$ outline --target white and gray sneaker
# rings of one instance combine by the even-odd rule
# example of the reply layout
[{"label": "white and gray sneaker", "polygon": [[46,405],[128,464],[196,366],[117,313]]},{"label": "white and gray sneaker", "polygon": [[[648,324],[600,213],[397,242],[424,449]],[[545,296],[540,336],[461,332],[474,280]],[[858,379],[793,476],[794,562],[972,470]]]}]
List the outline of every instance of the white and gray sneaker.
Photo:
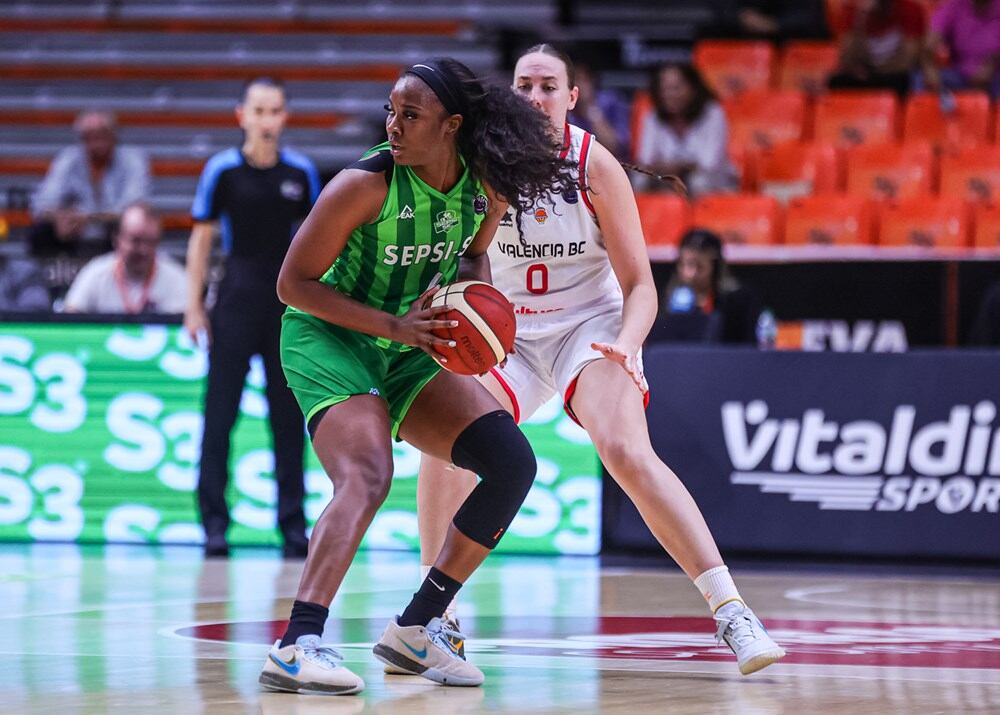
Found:
[{"label": "white and gray sneaker", "polygon": [[394,666],[404,673],[418,675],[441,684],[455,686],[477,686],[483,684],[484,676],[480,670],[468,662],[459,653],[459,648],[463,647],[465,636],[456,630],[447,626],[441,618],[434,618],[425,626],[399,626],[397,616],[387,626],[380,640],[374,647],[373,651],[377,658],[387,665]]},{"label": "white and gray sneaker", "polygon": [[258,682],[267,689],[287,692],[317,694],[352,694],[362,691],[366,685],[361,678],[342,665],[343,656],[331,646],[322,645],[317,635],[305,635],[298,638],[295,644],[280,648],[280,641],[276,641],[270,650]]},{"label": "white and gray sneaker", "polygon": [[718,642],[725,642],[736,655],[741,674],[747,675],[762,669],[784,657],[786,653],[768,634],[766,629],[750,608],[738,600],[721,606],[715,613],[714,618],[718,626],[716,637]]},{"label": "white and gray sneaker", "polygon": [[[461,659],[466,660],[464,644],[466,638],[461,632],[461,628],[457,617],[452,614],[454,613],[447,610],[442,618],[443,629],[454,650]],[[419,672],[408,670],[391,663],[384,664],[384,673],[391,675],[419,675]]]}]

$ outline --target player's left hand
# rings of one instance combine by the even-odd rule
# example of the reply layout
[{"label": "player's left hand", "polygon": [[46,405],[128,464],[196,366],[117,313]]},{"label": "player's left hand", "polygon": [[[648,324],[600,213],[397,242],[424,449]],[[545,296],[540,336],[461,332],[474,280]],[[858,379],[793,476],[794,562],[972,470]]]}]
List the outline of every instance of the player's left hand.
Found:
[{"label": "player's left hand", "polygon": [[619,363],[643,395],[647,393],[649,388],[638,359],[638,349],[631,350],[619,344],[599,343],[592,343],[592,348],[602,354],[605,358]]}]

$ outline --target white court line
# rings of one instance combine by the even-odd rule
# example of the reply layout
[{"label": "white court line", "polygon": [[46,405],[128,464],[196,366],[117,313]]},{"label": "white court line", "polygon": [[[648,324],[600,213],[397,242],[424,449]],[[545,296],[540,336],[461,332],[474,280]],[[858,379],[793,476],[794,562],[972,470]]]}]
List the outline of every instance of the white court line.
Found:
[{"label": "white court line", "polygon": [[[257,599],[238,597],[232,597],[225,599],[179,599],[95,604],[71,609],[65,609],[49,611],[24,612],[5,615],[0,615],[0,621],[7,620],[41,617],[63,616],[138,608],[148,608],[165,606],[194,605],[228,604],[237,600],[241,603],[272,603],[276,600],[286,598],[295,598],[295,593],[290,593],[286,596],[276,595],[270,597]],[[354,596],[363,596],[387,593],[400,592],[412,593],[412,587],[406,588],[395,588],[342,592],[337,593],[338,598]]]},{"label": "white court line", "polygon": [[[997,670],[936,668],[910,668],[895,666],[796,664],[780,663],[767,669],[765,674],[748,678],[737,674],[735,663],[679,662],[591,658],[587,657],[552,656],[525,657],[499,654],[494,656],[484,655],[475,659],[477,666],[493,669],[570,670],[597,670],[602,672],[651,673],[686,675],[695,674],[718,676],[736,682],[763,684],[776,678],[815,678],[878,681],[961,684],[976,685],[998,685]],[[0,650],[0,655],[23,657],[48,657],[123,658],[134,660],[179,659],[198,660],[259,661],[263,656],[265,646],[259,644],[263,654],[255,657],[243,656],[197,654],[165,654],[57,652],[51,653]],[[349,652],[364,648],[369,649],[371,644],[356,644],[329,644]],[[346,658],[345,662],[352,664],[366,662],[379,666],[373,658],[365,659]],[[215,642],[220,645],[230,645],[223,642]]]},{"label": "white court line", "polygon": [[[231,597],[227,599],[179,599],[97,604],[80,606],[76,608],[47,611],[21,612],[9,614],[0,614],[0,621],[40,617],[66,616],[96,612],[167,606],[229,604],[238,599],[241,603],[272,602],[279,599],[294,599],[295,595],[293,590],[286,595],[276,594],[267,598],[256,599],[239,597]],[[348,597],[394,593],[398,592],[412,595],[413,586],[352,591],[344,590],[340,591],[335,595],[339,600]],[[475,587],[486,585],[501,585],[505,579],[500,567],[494,567],[492,572],[488,570],[475,580]],[[581,574],[560,574],[555,577],[560,582],[581,578]],[[584,574],[583,577],[591,577],[593,574]],[[681,573],[682,578],[688,578]]]}]

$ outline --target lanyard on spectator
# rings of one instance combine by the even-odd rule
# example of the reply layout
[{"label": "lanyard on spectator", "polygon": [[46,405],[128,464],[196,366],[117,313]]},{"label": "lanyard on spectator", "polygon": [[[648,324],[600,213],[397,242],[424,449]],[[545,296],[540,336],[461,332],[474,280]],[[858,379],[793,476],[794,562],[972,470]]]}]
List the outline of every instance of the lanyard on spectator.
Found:
[{"label": "lanyard on spectator", "polygon": [[133,304],[130,300],[127,282],[125,278],[123,261],[119,258],[116,262],[114,271],[115,281],[126,313],[131,314],[137,314],[142,312],[148,303],[152,282],[156,272],[156,264],[155,261],[148,275],[143,283],[142,290],[138,304]]}]

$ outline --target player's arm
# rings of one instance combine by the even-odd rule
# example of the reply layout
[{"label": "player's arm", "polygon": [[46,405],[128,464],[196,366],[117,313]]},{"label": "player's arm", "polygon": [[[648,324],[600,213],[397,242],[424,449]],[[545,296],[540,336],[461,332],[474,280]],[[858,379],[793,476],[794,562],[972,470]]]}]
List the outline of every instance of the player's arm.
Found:
[{"label": "player's arm", "polygon": [[213,240],[216,230],[215,221],[195,221],[188,244],[186,260],[187,292],[188,296],[183,323],[192,340],[196,340],[200,332],[205,331],[206,336],[210,339],[209,322],[204,305],[204,292]]},{"label": "player's arm", "polygon": [[495,235],[498,225],[508,209],[508,204],[496,194],[490,186],[484,184],[488,202],[487,212],[472,242],[460,259],[458,275],[459,280],[478,280],[492,284],[492,278],[489,260],[487,254],[487,250]]},{"label": "player's arm", "polygon": [[293,238],[278,276],[277,291],[279,299],[286,304],[347,329],[420,347],[429,351],[432,345],[446,343],[433,337],[429,330],[439,327],[452,327],[450,322],[430,320],[434,314],[446,310],[447,306],[431,310],[419,310],[419,299],[406,315],[396,316],[364,304],[321,283],[320,279],[344,249],[353,230],[359,226],[376,221],[388,191],[382,173],[347,169],[338,174],[322,191],[316,203]]},{"label": "player's arm", "polygon": [[[612,268],[621,286],[624,297],[622,328],[615,342],[621,352],[634,358],[650,330],[657,313],[657,296],[634,194],[625,172],[609,151],[595,142],[592,146],[588,178],[591,198],[608,252]],[[634,374],[626,362],[626,369],[635,378],[642,376]]]}]

